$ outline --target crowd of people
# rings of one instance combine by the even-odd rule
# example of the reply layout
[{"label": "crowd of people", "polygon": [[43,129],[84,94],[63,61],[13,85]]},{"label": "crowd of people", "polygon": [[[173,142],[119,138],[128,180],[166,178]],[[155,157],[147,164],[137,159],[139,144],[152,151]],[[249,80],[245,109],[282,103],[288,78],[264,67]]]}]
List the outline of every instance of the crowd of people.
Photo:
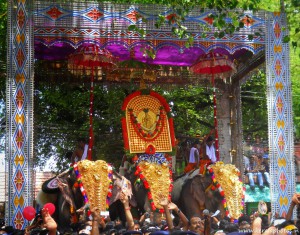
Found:
[{"label": "crowd of people", "polygon": [[[126,219],[126,222],[119,219],[112,221],[109,216],[102,216],[98,208],[91,208],[91,216],[81,216],[82,219],[76,223],[70,225],[68,231],[60,231],[60,228],[54,218],[52,218],[47,209],[43,209],[25,230],[19,230],[9,226],[5,226],[4,220],[0,222],[0,235],[3,234],[48,234],[52,235],[56,234],[111,235],[161,235],[168,234],[181,235],[186,234],[193,235],[197,234],[204,235],[246,235],[250,234],[259,235],[298,234],[298,229],[300,226],[300,194],[293,195],[289,209],[285,217],[280,217],[276,214],[267,213],[267,209],[258,211],[250,215],[245,214],[235,220],[229,217],[224,216],[220,211],[211,212],[206,209],[201,213],[187,218],[180,208],[172,202],[161,196],[160,205],[163,209],[164,213],[159,213],[148,211],[136,216],[129,204],[129,198],[122,193],[121,200]],[[244,152],[245,174],[250,185],[251,190],[254,190],[256,185],[262,190],[264,187],[269,185],[269,176],[268,149],[261,144],[258,137],[252,143],[251,138],[247,138],[244,145]],[[195,169],[201,169],[201,166],[217,162],[214,146],[214,139],[209,135],[201,145],[199,141],[193,142],[189,150],[185,172],[189,172]],[[86,158],[87,146],[83,140],[79,140],[77,150],[70,154],[70,159],[73,163]],[[123,176],[130,170],[131,164],[124,154],[120,168],[120,172]],[[297,207],[297,218],[292,219],[293,211]]]},{"label": "crowd of people", "polygon": [[254,191],[256,186],[261,190],[263,190],[265,186],[270,186],[269,173],[269,151],[268,147],[263,144],[260,137],[257,134],[253,142],[251,136],[247,136],[244,142],[243,150],[244,154],[244,166],[245,166],[244,170],[246,177],[244,182],[250,184],[250,189]]},{"label": "crowd of people", "polygon": [[[91,216],[75,225],[71,226],[69,232],[64,232],[58,231],[58,227],[56,222],[50,215],[47,209],[43,209],[38,217],[24,230],[13,229],[11,226],[6,226],[1,221],[0,234],[10,234],[15,235],[28,234],[47,234],[52,235],[59,234],[63,234],[102,235],[165,235],[169,234],[180,235],[227,235],[225,234],[234,235],[276,235],[280,234],[285,235],[298,234],[298,229],[300,225],[300,194],[293,194],[288,212],[285,217],[278,217],[278,215],[272,215],[267,213],[266,209],[259,210],[251,215],[241,215],[239,219],[234,220],[228,217],[221,217],[221,213],[215,212],[210,212],[205,209],[201,215],[194,215],[189,218],[185,216],[178,206],[161,196],[160,205],[164,210],[164,214],[150,212],[146,212],[138,218],[134,218],[131,211],[128,197],[122,194],[121,199],[124,209],[127,222],[123,223],[118,219],[112,222],[107,216],[101,216],[100,212],[97,208],[93,208]],[[292,216],[294,208],[297,208],[297,218],[293,221]]]}]

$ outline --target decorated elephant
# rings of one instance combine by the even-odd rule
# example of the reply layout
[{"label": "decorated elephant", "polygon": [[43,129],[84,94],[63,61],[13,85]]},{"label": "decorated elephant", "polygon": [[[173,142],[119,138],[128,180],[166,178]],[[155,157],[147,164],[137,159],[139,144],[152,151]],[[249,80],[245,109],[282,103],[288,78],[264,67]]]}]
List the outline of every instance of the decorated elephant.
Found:
[{"label": "decorated elephant", "polygon": [[164,155],[159,153],[153,154],[145,154],[141,155],[136,163],[135,171],[130,174],[126,176],[130,181],[133,186],[132,191],[138,208],[142,211],[151,211],[163,213],[163,210],[159,202],[162,197],[166,198],[171,199],[172,183],[172,173],[169,168],[169,164]]},{"label": "decorated elephant", "polygon": [[208,166],[205,174],[199,174],[197,171],[190,175],[184,175],[173,182],[174,188],[172,192],[172,201],[178,205],[188,218],[196,214],[201,215],[203,210],[207,208],[210,212],[214,212],[220,209],[221,217],[228,216],[236,219],[242,214],[244,200],[244,188],[239,178],[239,170],[234,165],[228,164],[224,164],[221,162],[217,162],[216,164]]},{"label": "decorated elephant", "polygon": [[[180,209],[185,213],[188,218],[196,214],[201,215],[203,210],[207,209],[212,212],[220,210],[221,214],[221,217],[228,216],[233,218],[237,218],[241,215],[243,208],[244,189],[242,183],[239,178],[239,172],[237,168],[230,164],[224,164],[218,161],[215,165],[208,166],[205,174],[199,174],[199,171],[189,174],[184,175],[173,182],[173,187],[171,184],[169,188],[172,193],[172,201],[179,206]],[[154,189],[150,186],[147,190],[148,185],[144,181],[139,178],[138,169],[135,173],[130,175],[129,178],[133,186],[133,194],[136,199],[138,207],[142,210],[158,210],[150,206],[153,200],[149,199],[149,191],[153,193]],[[163,183],[167,177],[164,179],[158,179],[162,187]],[[157,193],[161,190],[156,189]]]},{"label": "decorated elephant", "polygon": [[204,209],[208,209],[209,211],[213,211],[220,210],[222,216],[226,215],[225,214],[224,208],[221,203],[223,199],[219,192],[211,190],[212,182],[212,178],[208,175],[204,175],[198,174],[191,177],[185,176],[174,181],[174,188],[172,194],[172,201],[176,204],[181,208],[182,212],[189,218],[194,215],[201,215]]},{"label": "decorated elephant", "polygon": [[[118,216],[122,221],[126,220],[123,207],[117,206],[118,202],[117,202],[122,192],[131,197],[132,192],[130,182],[124,177],[113,171],[112,167],[104,161],[99,160],[94,162],[86,160],[84,160],[73,165],[71,169],[43,183],[41,191],[37,199],[38,203],[42,206],[49,201],[56,205],[56,211],[54,217],[58,223],[59,231],[64,232],[69,230],[72,223],[76,223],[78,219],[78,211],[85,211],[89,214],[89,208],[98,207],[103,214],[106,214],[108,210],[113,221]],[[132,199],[130,203],[134,203]]]}]

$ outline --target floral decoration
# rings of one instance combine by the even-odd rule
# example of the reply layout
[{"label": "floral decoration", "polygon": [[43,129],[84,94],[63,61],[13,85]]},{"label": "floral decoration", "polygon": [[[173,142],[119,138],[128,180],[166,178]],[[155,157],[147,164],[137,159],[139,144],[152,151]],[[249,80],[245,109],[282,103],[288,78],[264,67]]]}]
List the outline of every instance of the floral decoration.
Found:
[{"label": "floral decoration", "polygon": [[145,153],[148,154],[155,154],[156,149],[155,148],[154,146],[150,144],[150,145],[147,146]]}]

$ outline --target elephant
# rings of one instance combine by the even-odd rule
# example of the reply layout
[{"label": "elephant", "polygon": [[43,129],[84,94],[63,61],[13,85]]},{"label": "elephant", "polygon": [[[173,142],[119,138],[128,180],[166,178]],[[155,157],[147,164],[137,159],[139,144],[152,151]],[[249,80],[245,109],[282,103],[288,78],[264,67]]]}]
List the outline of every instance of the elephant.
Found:
[{"label": "elephant", "polygon": [[133,172],[130,173],[125,175],[125,176],[131,183],[132,187],[133,199],[135,200],[137,209],[142,213],[143,213],[146,211],[150,211],[151,209],[149,201],[147,195],[147,191],[142,183],[140,183],[140,181],[138,177]]},{"label": "elephant", "polygon": [[222,202],[223,198],[218,191],[211,190],[212,180],[210,176],[206,175],[197,174],[193,176],[184,175],[173,182],[174,187],[172,193],[172,200],[182,211],[189,219],[194,215],[202,215],[203,210],[207,209],[212,212],[219,210],[221,217],[225,217],[225,211]]},{"label": "elephant", "polygon": [[[77,220],[76,211],[83,210],[84,206],[84,199],[79,187],[73,187],[77,180],[76,176],[72,170],[72,172],[66,171],[44,182],[42,186],[42,189],[38,196],[37,201],[41,207],[46,203],[50,202],[54,204],[56,208],[55,214],[53,216],[58,224],[58,230],[63,233],[70,231],[70,224],[76,224]],[[113,172],[113,182],[112,195],[110,199],[109,210],[110,219],[115,220],[118,216],[124,224],[126,220],[124,209],[119,199],[123,189],[123,185],[125,184],[129,195],[132,194],[130,182],[124,177],[120,176],[117,172]],[[131,199],[130,202],[135,207],[135,202]]]},{"label": "elephant", "polygon": [[[174,202],[188,218],[192,217],[194,215],[202,215],[202,210],[207,209],[212,212],[220,210],[220,216],[223,217],[225,216],[225,211],[222,202],[223,198],[218,191],[211,190],[212,180],[209,175],[202,175],[197,173],[193,175],[185,174],[173,181],[172,202]],[[137,183],[137,177],[132,173],[126,176],[130,181],[133,186],[132,188],[133,196],[136,201],[138,209],[143,212],[151,210],[150,204],[147,195],[147,191],[144,187],[142,183]]]},{"label": "elephant", "polygon": [[[210,176],[197,175],[192,178],[188,178],[183,183],[181,179],[174,180],[174,187],[172,193],[172,200],[182,211],[185,215],[189,218],[194,215],[201,215],[204,208],[210,211],[220,210],[223,217],[225,214],[224,208],[222,204],[222,198],[219,192],[216,192],[209,189],[212,182]],[[132,173],[130,176],[128,176],[132,184],[134,184],[133,189],[133,195],[139,209],[143,212],[150,211],[150,205],[149,201],[147,197],[147,191],[142,184],[136,184],[136,178]],[[176,186],[180,182],[181,186]]]},{"label": "elephant", "polygon": [[71,207],[73,211],[82,207],[83,205],[83,197],[78,189],[73,187],[76,181],[76,177],[74,173],[67,173],[65,174],[61,174],[50,179],[46,181],[42,184],[42,188],[38,194],[37,198],[37,202],[40,207],[49,202],[54,204],[56,209],[53,218],[57,221],[58,227],[58,231],[64,233],[70,231],[70,224],[74,224],[71,222],[78,222],[76,221],[72,221]]},{"label": "elephant", "polygon": [[199,170],[195,170],[192,174],[186,175],[174,181],[174,186],[172,194],[173,201],[181,207],[183,212],[189,217],[195,214],[201,214],[204,209],[206,209],[212,212],[219,210],[221,219],[222,217],[229,216],[234,219],[238,219],[242,213],[244,194],[243,182],[240,179],[240,172],[235,165],[229,164],[225,164],[219,161],[214,164],[208,165],[206,167],[205,174],[199,174]]}]

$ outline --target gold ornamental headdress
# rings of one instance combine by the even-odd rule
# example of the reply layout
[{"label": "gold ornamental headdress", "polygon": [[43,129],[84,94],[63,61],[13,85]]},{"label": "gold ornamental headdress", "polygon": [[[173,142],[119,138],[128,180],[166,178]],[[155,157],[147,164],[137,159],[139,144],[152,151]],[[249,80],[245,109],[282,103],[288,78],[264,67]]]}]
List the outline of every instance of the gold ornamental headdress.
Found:
[{"label": "gold ornamental headdress", "polygon": [[112,169],[111,165],[102,160],[92,161],[87,160],[83,160],[73,165],[73,166],[77,179],[79,183],[80,190],[84,198],[84,203],[89,205],[89,209],[97,208],[101,211],[107,211],[109,204],[109,200],[112,195]]},{"label": "gold ornamental headdress", "polygon": [[139,177],[143,184],[145,188],[148,192],[147,193],[150,204],[152,211],[163,213],[164,211],[162,207],[159,202],[162,198],[166,198],[171,201],[171,193],[173,188],[172,181],[172,172],[169,167],[169,163],[164,156],[164,154],[158,153],[153,154],[147,154],[140,156],[137,162],[136,170],[135,174]]},{"label": "gold ornamental headdress", "polygon": [[240,175],[240,171],[234,165],[230,164],[225,164],[219,161],[212,165],[208,166],[208,170],[212,178],[214,186],[216,187],[220,193],[224,198],[223,203],[225,210],[226,215],[232,218],[237,219],[240,217],[244,208],[245,188],[244,190],[243,184],[239,177]]}]

